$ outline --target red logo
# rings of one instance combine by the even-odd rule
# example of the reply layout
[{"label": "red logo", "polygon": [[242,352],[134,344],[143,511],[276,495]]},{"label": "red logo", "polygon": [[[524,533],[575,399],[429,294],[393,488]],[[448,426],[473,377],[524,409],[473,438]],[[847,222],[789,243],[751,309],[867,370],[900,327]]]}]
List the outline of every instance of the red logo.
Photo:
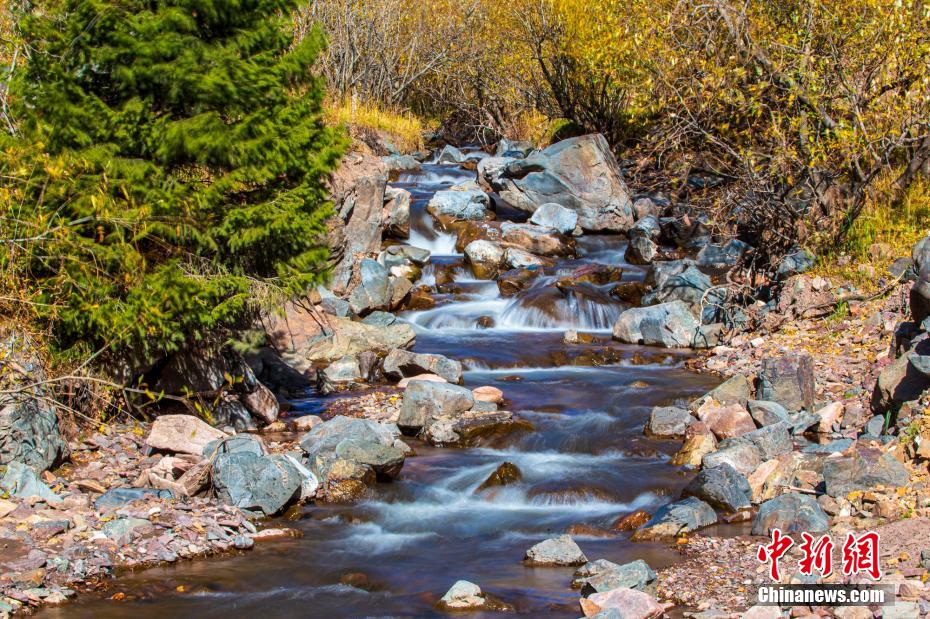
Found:
[{"label": "red logo", "polygon": [[[842,574],[848,576],[865,573],[874,580],[879,580],[881,576],[879,557],[879,533],[869,531],[857,537],[852,533],[848,534],[842,548]],[[818,571],[825,578],[833,574],[833,551],[835,546],[831,537],[827,534],[817,538],[808,533],[800,533],[803,540],[799,547],[804,556],[797,563],[800,574],[811,575]],[[771,531],[771,543],[758,546],[757,559],[762,563],[768,563],[770,568],[769,573],[771,579],[776,582],[780,581],[779,561],[795,543],[791,537],[784,535],[778,528]]]}]

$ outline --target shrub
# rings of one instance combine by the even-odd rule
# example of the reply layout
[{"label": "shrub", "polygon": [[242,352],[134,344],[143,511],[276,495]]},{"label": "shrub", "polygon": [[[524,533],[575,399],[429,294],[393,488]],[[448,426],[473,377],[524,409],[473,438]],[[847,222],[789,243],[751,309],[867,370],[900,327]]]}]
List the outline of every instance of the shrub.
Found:
[{"label": "shrub", "polygon": [[288,0],[54,0],[20,19],[20,33],[32,52],[29,62],[12,83],[11,103],[19,134],[3,143],[2,165],[8,188],[1,205],[4,241],[0,253],[3,270],[20,278],[62,351],[76,355],[106,348],[106,354],[130,354],[138,361],[148,361],[212,334],[249,322],[269,288],[283,295],[298,295],[325,278],[324,220],[330,212],[325,181],[344,150],[345,137],[324,125],[322,115],[323,85],[310,71],[323,46],[323,35],[314,29],[295,44]]}]

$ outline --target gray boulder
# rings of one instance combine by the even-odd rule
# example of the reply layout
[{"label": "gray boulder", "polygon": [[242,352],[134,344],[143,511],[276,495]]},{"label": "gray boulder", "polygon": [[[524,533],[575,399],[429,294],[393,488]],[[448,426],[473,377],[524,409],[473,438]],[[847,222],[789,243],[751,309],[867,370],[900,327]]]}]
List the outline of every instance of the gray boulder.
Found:
[{"label": "gray boulder", "polygon": [[581,594],[585,597],[619,588],[627,588],[645,592],[654,595],[656,590],[657,575],[647,563],[641,559],[622,565],[614,565],[605,569],[601,569],[589,577],[585,578],[581,586]]},{"label": "gray boulder", "polygon": [[395,266],[401,266],[412,264],[419,266],[423,266],[429,262],[431,254],[429,250],[408,245],[391,245],[382,251],[379,255],[378,262],[389,269]]},{"label": "gray boulder", "polygon": [[613,327],[613,338],[626,343],[658,346],[671,348],[692,347],[700,331],[700,323],[691,312],[687,304],[680,300],[648,307],[632,308],[622,312]]},{"label": "gray boulder", "polygon": [[776,270],[776,275],[777,279],[783,280],[795,275],[799,275],[808,271],[815,265],[816,257],[812,253],[804,249],[796,248],[786,255],[779,264]]},{"label": "gray boulder", "polygon": [[762,427],[782,422],[789,422],[790,420],[788,412],[784,407],[776,402],[761,400],[750,400],[747,404],[748,409],[756,424]]},{"label": "gray boulder", "polygon": [[829,528],[829,519],[813,496],[797,493],[787,493],[762,503],[754,520],[751,535],[768,536],[774,528],[779,528],[784,534],[807,532],[812,534],[826,532]]},{"label": "gray boulder", "polygon": [[465,161],[466,157],[459,149],[451,145],[446,145],[435,158],[435,163],[440,164],[459,164]]},{"label": "gray boulder", "polygon": [[382,367],[385,376],[393,380],[398,381],[404,378],[425,374],[436,374],[451,383],[458,384],[462,382],[462,366],[460,362],[439,354],[415,353],[401,349],[394,349],[385,357]]},{"label": "gray boulder", "polygon": [[39,472],[50,468],[66,459],[70,451],[60,432],[56,411],[51,394],[45,386],[40,384],[46,378],[43,366],[31,339],[22,332],[11,329],[6,331],[0,330],[0,390],[12,391],[24,389],[18,393],[0,394],[0,464],[20,462]]},{"label": "gray boulder", "polygon": [[385,352],[397,348],[407,348],[415,342],[415,333],[409,323],[397,322],[388,326],[374,325],[342,318],[333,317],[329,321],[328,333],[315,339],[306,347],[299,350],[297,354],[308,362],[330,363],[348,355],[353,355],[366,351]]},{"label": "gray boulder", "polygon": [[712,287],[712,283],[709,277],[692,265],[681,264],[679,269],[662,271],[660,276],[656,278],[656,288],[645,295],[642,301],[644,305],[652,305],[677,301],[685,301],[695,314],[700,313],[703,307],[708,304],[722,303],[723,297],[723,290],[717,289],[708,292]]},{"label": "gray boulder", "polygon": [[392,297],[392,292],[388,270],[376,261],[371,259],[362,259],[359,268],[359,282],[350,294],[349,299],[350,308],[355,314],[360,315],[376,310],[385,310],[389,309]]},{"label": "gray boulder", "polygon": [[813,409],[815,394],[815,385],[814,366],[812,357],[807,352],[763,359],[760,371],[757,388],[757,399],[778,402],[791,414],[803,409],[809,411]]},{"label": "gray boulder", "polygon": [[689,411],[678,407],[671,406],[667,407],[656,407],[652,410],[644,432],[648,436],[663,439],[675,439],[684,438],[687,429],[695,420]]},{"label": "gray boulder", "polygon": [[485,193],[474,183],[454,186],[450,189],[436,192],[427,205],[427,211],[436,218],[448,218],[454,220],[467,220],[478,221],[494,218],[489,210],[491,205],[489,196]]},{"label": "gray boulder", "polygon": [[218,455],[213,465],[212,476],[215,491],[219,499],[225,503],[244,509],[259,511],[268,516],[281,512],[300,492],[303,477],[296,467],[285,457],[279,455],[261,456],[249,451],[238,451]]},{"label": "gray boulder", "polygon": [[756,447],[763,461],[772,459],[784,454],[789,453],[793,450],[793,444],[789,431],[789,426],[787,422],[782,422],[751,431],[736,437],[725,439],[718,444],[718,450],[725,450],[733,445],[750,444]]},{"label": "gray boulder", "polygon": [[691,532],[716,523],[718,518],[712,507],[703,501],[695,497],[690,497],[661,507],[649,521],[634,533],[632,540],[657,539],[667,537],[672,537]]},{"label": "gray boulder", "polygon": [[728,464],[741,474],[747,477],[762,463],[762,457],[757,446],[747,441],[731,443],[728,447],[704,455],[702,459],[702,467],[707,468],[712,468]]},{"label": "gray boulder", "polygon": [[221,454],[227,453],[246,452],[253,453],[260,456],[268,453],[263,442],[256,436],[248,434],[240,434],[231,437],[220,439],[216,439],[210,442],[204,447],[203,454],[204,458],[211,459]]},{"label": "gray boulder", "polygon": [[557,203],[577,213],[579,226],[588,231],[603,231],[626,232],[634,222],[630,195],[620,169],[603,135],[587,135],[562,141],[526,157],[507,163],[492,180],[492,186],[505,202],[527,212],[533,212],[542,204]]},{"label": "gray boulder", "polygon": [[393,154],[383,158],[383,160],[388,172],[413,172],[420,171],[422,167],[420,163],[417,159],[410,155]]},{"label": "gray boulder", "polygon": [[377,479],[382,480],[396,479],[404,463],[405,453],[396,447],[384,445],[376,441],[361,439],[347,438],[338,443],[334,452],[336,458],[353,462],[370,467],[375,473]]},{"label": "gray boulder", "polygon": [[348,355],[333,362],[319,373],[324,375],[326,380],[332,383],[348,383],[362,380],[362,374],[359,362],[358,357],[354,355]]},{"label": "gray boulder", "polygon": [[529,141],[512,141],[505,138],[500,140],[496,146],[495,153],[495,157],[504,157],[521,158],[526,156],[535,149],[535,145]]},{"label": "gray boulder", "polygon": [[160,499],[169,499],[174,498],[174,494],[169,490],[161,490],[153,488],[111,488],[104,493],[95,500],[94,505],[95,509],[99,511],[107,509],[116,509],[138,500],[142,500],[148,497],[154,497]]},{"label": "gray boulder", "polygon": [[0,487],[11,496],[22,499],[27,499],[31,497],[37,497],[49,504],[59,503],[63,500],[56,494],[41,480],[33,469],[18,461],[8,463],[4,476],[0,480]]},{"label": "gray boulder", "polygon": [[718,509],[733,512],[751,506],[751,490],[747,478],[738,472],[730,464],[724,463],[719,466],[702,470],[685,488],[682,493],[682,497],[696,497]]},{"label": "gray boulder", "polygon": [[471,409],[474,404],[474,397],[471,390],[457,385],[427,381],[414,381],[410,382],[404,393],[401,410],[397,423],[401,430],[415,434],[434,420],[443,417],[454,417]]},{"label": "gray boulder", "polygon": [[501,262],[504,256],[504,250],[499,244],[483,239],[479,239],[469,243],[464,250],[464,254],[471,266],[476,277],[480,279],[493,279],[497,276]]},{"label": "gray boulder", "polygon": [[629,231],[630,240],[625,257],[628,262],[641,265],[650,264],[658,255],[659,249],[656,242],[661,234],[661,228],[656,217],[652,216],[647,216],[639,219]]},{"label": "gray boulder", "polygon": [[576,212],[555,203],[547,203],[538,207],[529,220],[531,223],[542,227],[554,229],[563,234],[569,234],[574,231],[578,221],[578,216]]},{"label": "gray boulder", "polygon": [[387,446],[394,446],[400,437],[400,432],[395,424],[383,424],[376,421],[339,415],[323,423],[317,424],[300,439],[300,446],[311,458],[320,453],[334,453],[339,443],[346,439],[359,439],[377,443]]},{"label": "gray boulder", "polygon": [[883,486],[890,489],[906,485],[910,477],[908,469],[890,454],[858,444],[856,449],[850,456],[829,458],[823,462],[823,476],[827,495],[837,497],[844,496],[851,492],[872,490],[877,486]]},{"label": "gray boulder", "polygon": [[691,403],[691,409],[696,410],[702,406],[707,400],[711,399],[723,405],[730,405],[737,404],[746,407],[751,396],[752,390],[752,386],[748,378],[742,374],[737,374],[719,385],[701,397]]},{"label": "gray boulder", "polygon": [[526,551],[523,563],[530,566],[575,566],[587,563],[587,559],[580,548],[569,535],[563,535],[545,540],[533,546]]}]

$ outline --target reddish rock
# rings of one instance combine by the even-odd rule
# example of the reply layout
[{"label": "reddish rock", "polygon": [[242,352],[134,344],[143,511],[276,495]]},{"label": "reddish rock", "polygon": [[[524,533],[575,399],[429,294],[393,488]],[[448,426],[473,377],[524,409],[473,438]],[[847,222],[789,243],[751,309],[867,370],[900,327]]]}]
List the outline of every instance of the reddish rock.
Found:
[{"label": "reddish rock", "polygon": [[728,406],[724,406],[711,399],[705,402],[697,411],[698,418],[704,422],[718,439],[732,438],[755,430],[756,426],[747,410],[741,404],[732,404]]},{"label": "reddish rock", "polygon": [[643,510],[638,510],[617,518],[614,522],[612,526],[613,529],[619,531],[631,531],[636,529],[648,522],[651,517],[649,513]]}]

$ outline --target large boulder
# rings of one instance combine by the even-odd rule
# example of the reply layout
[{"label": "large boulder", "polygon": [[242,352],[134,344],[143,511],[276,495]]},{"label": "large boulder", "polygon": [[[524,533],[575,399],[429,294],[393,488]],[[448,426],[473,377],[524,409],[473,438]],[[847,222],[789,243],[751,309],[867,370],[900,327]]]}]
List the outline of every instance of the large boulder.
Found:
[{"label": "large boulder", "polygon": [[724,463],[719,466],[702,470],[685,488],[682,493],[683,497],[696,497],[716,508],[730,512],[734,512],[751,506],[751,490],[747,477],[737,472],[730,464]]},{"label": "large boulder", "polygon": [[691,406],[692,410],[697,410],[707,401],[711,399],[723,405],[727,405],[738,404],[744,407],[747,406],[752,394],[752,386],[748,378],[742,374],[737,374],[722,383],[704,395],[692,402]]},{"label": "large boulder", "polygon": [[547,203],[538,207],[528,221],[533,224],[546,228],[551,228],[563,234],[569,234],[574,231],[578,221],[578,216],[576,212],[555,203]]},{"label": "large boulder", "polygon": [[[916,350],[909,350],[895,360],[881,371],[873,391],[871,402],[871,406],[874,412],[882,414],[894,409],[906,402],[918,399],[922,393],[930,387],[930,378],[922,368],[923,362],[922,355]],[[924,348],[922,342],[917,348]]]},{"label": "large boulder", "polygon": [[719,439],[726,439],[742,435],[755,430],[756,426],[748,412],[739,403],[725,406],[710,398],[697,411],[697,416],[713,433]]},{"label": "large boulder", "polygon": [[778,402],[790,413],[806,410],[811,411],[814,405],[815,389],[814,362],[812,358],[807,352],[763,359],[759,374],[757,389],[757,399]]},{"label": "large boulder", "polygon": [[325,331],[318,328],[316,337],[289,337],[288,327],[298,329],[304,327],[303,319],[309,315],[296,311],[287,315],[296,319],[289,324],[280,324],[280,331],[273,329],[273,338],[281,342],[283,350],[292,349],[285,354],[285,359],[298,369],[308,369],[312,362],[331,363],[348,355],[354,355],[367,351],[381,352],[386,353],[395,348],[408,348],[415,342],[415,333],[409,324],[398,321],[388,325],[378,324],[371,324],[328,315],[325,325]]},{"label": "large boulder", "polygon": [[258,455],[250,451],[238,451],[218,455],[214,461],[212,473],[213,485],[219,499],[223,502],[243,509],[256,510],[268,516],[281,512],[298,494],[304,477],[288,458],[278,455]]},{"label": "large boulder", "polygon": [[661,269],[656,277],[654,289],[643,297],[642,301],[643,305],[652,305],[674,301],[684,301],[695,314],[700,314],[704,305],[713,304],[722,302],[724,294],[721,289],[712,289],[712,283],[709,277],[694,266],[684,263],[677,263],[677,268]]},{"label": "large boulder", "polygon": [[472,391],[464,387],[449,384],[414,380],[408,384],[404,394],[400,415],[397,423],[401,430],[413,434],[418,433],[423,427],[431,424],[433,420],[443,417],[454,417],[471,409],[474,404],[474,397]]},{"label": "large boulder", "polygon": [[913,319],[915,323],[920,324],[930,315],[930,235],[916,244],[912,252],[912,256],[917,274],[917,280],[911,289],[910,296],[910,306]]},{"label": "large boulder", "polygon": [[510,606],[490,594],[485,594],[476,584],[463,580],[459,580],[447,591],[436,605],[439,610],[450,612],[473,611],[479,611],[496,612],[512,610]]},{"label": "large boulder", "polygon": [[574,242],[569,238],[549,228],[529,223],[523,223],[503,222],[500,226],[502,245],[510,247],[516,247],[538,256],[568,256],[574,254]]},{"label": "large boulder", "polygon": [[61,503],[62,499],[47,485],[40,479],[35,471],[24,463],[18,461],[14,461],[9,463],[3,476],[0,480],[0,488],[10,496],[22,499],[28,499],[32,497],[37,497],[46,503],[53,504]]},{"label": "large boulder", "polygon": [[891,455],[878,449],[857,445],[851,455],[825,459],[823,466],[823,475],[826,491],[830,496],[841,497],[853,491],[869,491],[880,485],[889,489],[906,485],[910,477],[907,468]]},{"label": "large boulder", "polygon": [[393,380],[399,381],[404,378],[425,374],[432,374],[440,376],[449,382],[458,384],[462,382],[462,364],[457,361],[439,354],[415,353],[401,349],[396,349],[387,354],[383,362],[382,368],[385,376]]},{"label": "large boulder", "polygon": [[42,382],[46,379],[44,369],[31,339],[21,332],[14,330],[0,331],[0,391],[20,391],[16,393],[0,394],[0,464],[20,462],[39,472],[54,466],[68,457],[70,450],[60,434],[56,409],[50,392]]},{"label": "large boulder", "polygon": [[459,164],[465,162],[466,156],[464,153],[454,146],[447,144],[443,148],[435,157],[434,163],[439,164]]},{"label": "large boulder", "polygon": [[750,414],[758,425],[762,427],[778,423],[791,421],[789,415],[786,409],[781,405],[776,402],[761,400],[751,400],[747,403]]},{"label": "large boulder", "polygon": [[578,224],[587,231],[602,231],[625,232],[634,222],[631,198],[620,169],[603,135],[587,135],[559,142],[541,151],[532,153],[526,158],[512,161],[503,166],[498,175],[492,178],[493,186],[507,203],[527,212],[533,212],[543,204],[556,203],[578,213]]},{"label": "large boulder", "polygon": [[826,532],[829,528],[829,518],[813,496],[797,493],[787,493],[765,502],[760,506],[759,511],[753,523],[752,534],[760,536],[768,536],[774,528],[779,528],[784,534],[807,532],[812,534]]},{"label": "large boulder", "polygon": [[688,305],[680,300],[648,307],[632,308],[625,311],[620,315],[613,327],[613,337],[619,341],[632,344],[653,345],[672,348],[690,347],[694,345],[700,332],[700,323],[691,312]]},{"label": "large boulder", "polygon": [[737,239],[732,239],[724,244],[709,244],[704,246],[699,252],[696,258],[697,263],[702,266],[714,267],[718,268],[734,266],[745,253],[753,248],[749,245]]},{"label": "large boulder", "polygon": [[735,442],[724,448],[705,454],[702,459],[702,467],[711,468],[724,464],[728,464],[741,474],[748,477],[762,462],[762,456],[757,447],[749,442]]},{"label": "large boulder", "polygon": [[205,448],[211,441],[220,440],[228,436],[225,432],[213,427],[193,415],[164,415],[155,419],[145,443],[154,449],[176,453],[185,453],[199,456],[203,454]]},{"label": "large boulder", "polygon": [[427,210],[432,216],[441,221],[471,220],[475,221],[480,220],[492,219],[494,214],[489,211],[491,205],[489,196],[485,193],[473,182],[451,187],[450,189],[436,192],[427,205]]},{"label": "large boulder", "polygon": [[554,538],[547,539],[534,545],[525,552],[524,564],[531,566],[577,566],[587,563],[587,559],[580,548],[569,535],[561,535]]},{"label": "large boulder", "polygon": [[716,523],[717,517],[712,507],[703,501],[695,497],[690,497],[661,507],[649,521],[633,534],[633,541],[657,539],[682,535]]},{"label": "large boulder", "polygon": [[[576,581],[580,586],[582,595],[586,597],[619,588],[629,588],[654,594],[656,589],[657,575],[647,563],[641,559],[622,565],[617,565],[607,561],[600,561],[586,564],[576,572]],[[597,568],[586,570],[592,573],[582,578],[577,578],[579,572],[584,572],[586,567],[593,565],[597,564]]]},{"label": "large boulder", "polygon": [[484,403],[476,402],[474,409],[462,413],[431,418],[421,433],[423,439],[434,445],[447,446],[471,446],[488,437],[503,436],[522,429],[529,429],[528,423],[517,421],[511,412],[497,410],[493,404],[489,407]]},{"label": "large boulder", "polygon": [[390,308],[392,297],[392,290],[388,270],[374,259],[363,259],[358,268],[359,282],[353,289],[348,300],[352,311],[359,316],[376,310],[386,310]]},{"label": "large boulder", "polygon": [[789,431],[788,423],[782,422],[744,433],[736,437],[721,441],[718,445],[718,449],[725,450],[730,447],[741,444],[751,444],[757,449],[763,460],[769,460],[793,451],[793,445]]},{"label": "large boulder", "polygon": [[625,253],[625,259],[632,264],[644,265],[652,263],[659,253],[657,242],[661,233],[661,228],[657,218],[653,216],[647,216],[639,219],[636,223],[628,232],[630,239],[629,245]]}]

